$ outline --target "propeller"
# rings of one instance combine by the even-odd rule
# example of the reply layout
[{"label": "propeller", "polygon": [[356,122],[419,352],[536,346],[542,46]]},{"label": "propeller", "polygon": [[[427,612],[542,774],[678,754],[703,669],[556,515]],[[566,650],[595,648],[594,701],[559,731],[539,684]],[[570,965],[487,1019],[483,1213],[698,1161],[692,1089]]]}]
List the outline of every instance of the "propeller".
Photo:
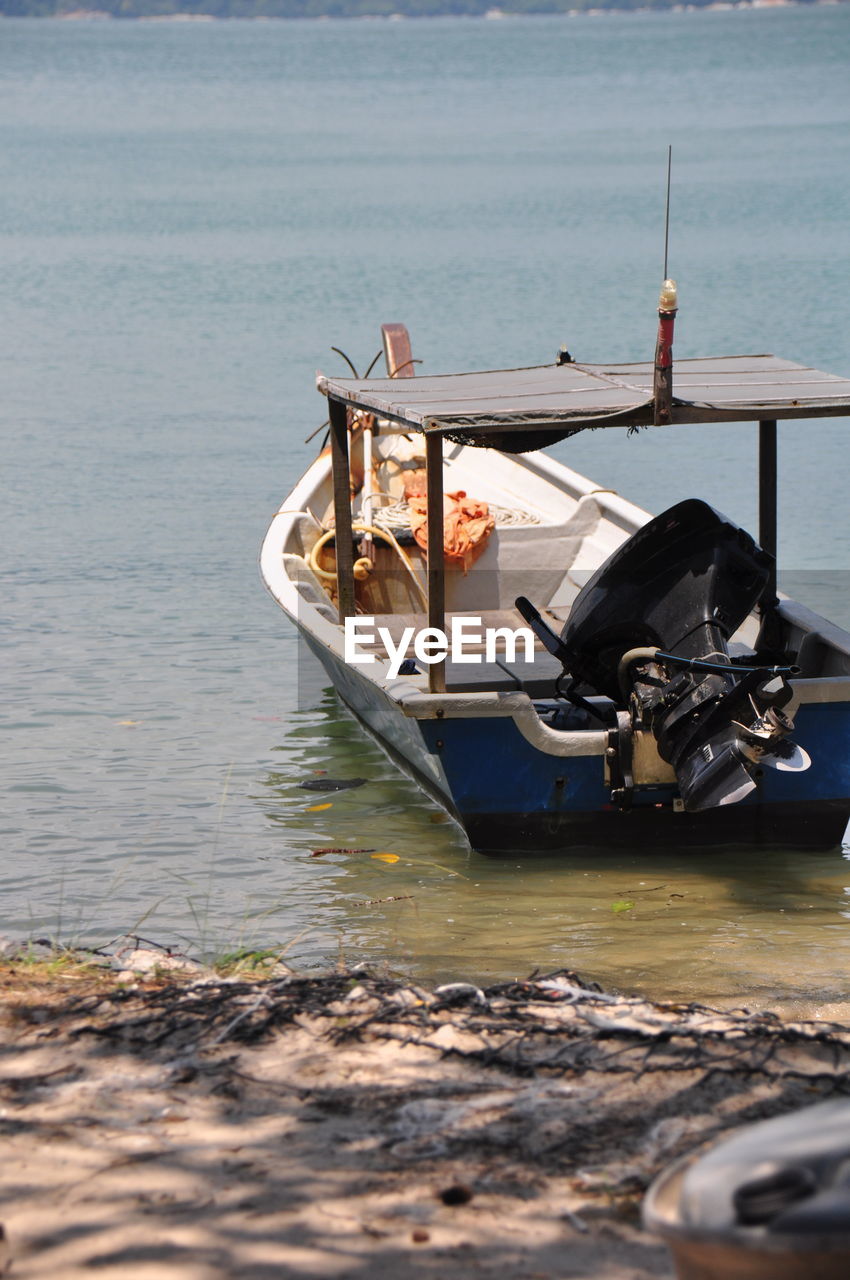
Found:
[{"label": "propeller", "polygon": [[805,749],[790,741],[786,741],[777,745],[773,753],[763,756],[760,763],[765,766],[781,772],[787,772],[800,773],[805,771],[812,765],[811,757]]}]

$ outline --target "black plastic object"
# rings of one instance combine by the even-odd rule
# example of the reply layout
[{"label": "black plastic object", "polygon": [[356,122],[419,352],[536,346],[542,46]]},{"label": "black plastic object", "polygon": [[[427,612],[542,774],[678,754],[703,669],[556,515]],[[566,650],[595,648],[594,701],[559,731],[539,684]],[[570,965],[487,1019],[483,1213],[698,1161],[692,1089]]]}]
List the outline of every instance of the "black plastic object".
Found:
[{"label": "black plastic object", "polygon": [[814,1105],[783,1117],[745,1127],[698,1159],[680,1161],[662,1174],[649,1190],[644,1207],[645,1224],[665,1237],[673,1251],[680,1277],[700,1276],[700,1280],[786,1280],[845,1280],[850,1274],[850,1102],[847,1098]]},{"label": "black plastic object", "polygon": [[[621,704],[631,697],[633,721],[652,730],[661,756],[674,767],[685,809],[696,811],[736,802],[755,788],[755,751],[749,749],[735,722],[741,717],[754,719],[751,698],[756,698],[759,710],[786,703],[791,691],[781,679],[771,692],[767,670],[757,670],[740,677],[729,664],[727,641],[763,596],[770,580],[772,560],[743,529],[699,499],[680,502],[648,523],[611,555],[580,592],[560,636],[570,674]],[[684,669],[672,663],[649,663],[646,654],[630,658],[634,651],[663,651],[678,660],[700,659],[717,664],[713,670]]]},{"label": "black plastic object", "polygon": [[755,1178],[739,1186],[733,1193],[732,1200],[737,1221],[743,1225],[759,1225],[773,1221],[783,1212],[799,1201],[812,1195],[817,1188],[817,1180],[812,1171],[804,1166],[777,1169],[765,1176]]},{"label": "black plastic object", "polygon": [[525,596],[518,596],[515,601],[515,607],[549,653],[563,663],[569,662],[569,652],[557,634],[550,628],[534,605]]}]

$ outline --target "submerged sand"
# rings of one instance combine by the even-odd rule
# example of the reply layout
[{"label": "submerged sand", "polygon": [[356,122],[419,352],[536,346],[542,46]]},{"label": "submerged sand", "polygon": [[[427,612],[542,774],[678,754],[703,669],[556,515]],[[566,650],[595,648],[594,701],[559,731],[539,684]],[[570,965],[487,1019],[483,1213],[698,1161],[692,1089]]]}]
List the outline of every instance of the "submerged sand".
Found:
[{"label": "submerged sand", "polygon": [[263,1280],[282,1277],[497,1277],[506,1280],[588,1277],[627,1280],[673,1276],[667,1249],[640,1227],[640,1204],[648,1183],[671,1160],[743,1124],[799,1107],[847,1088],[850,1028],[825,1022],[787,1023],[774,1017],[624,999],[586,988],[570,973],[482,990],[463,983],[430,991],[363,971],[254,980],[163,975],[143,980],[88,971],[47,975],[11,963],[3,970],[0,1125],[4,1139],[0,1184],[7,1265],[14,1277],[99,1277]]}]

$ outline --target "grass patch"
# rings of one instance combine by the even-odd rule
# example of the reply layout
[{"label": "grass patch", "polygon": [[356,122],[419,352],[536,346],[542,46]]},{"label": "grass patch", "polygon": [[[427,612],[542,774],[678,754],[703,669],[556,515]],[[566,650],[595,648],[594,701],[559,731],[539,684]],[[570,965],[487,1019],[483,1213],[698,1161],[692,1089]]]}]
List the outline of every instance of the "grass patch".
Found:
[{"label": "grass patch", "polygon": [[227,977],[241,975],[256,977],[274,976],[279,978],[282,970],[291,971],[283,963],[283,952],[280,948],[264,949],[240,948],[231,952],[226,952],[213,959],[210,967],[217,975]]},{"label": "grass patch", "polygon": [[88,951],[39,940],[24,943],[0,956],[0,1003],[8,1009],[16,1003],[41,1004],[47,1009],[69,997],[94,995],[132,986],[153,991],[168,985],[176,986],[215,978],[257,980],[280,978],[293,972],[284,961],[285,947],[261,948],[244,946],[221,952],[204,965],[184,954],[159,946],[143,946],[140,939],[129,939],[126,945],[113,954]]}]

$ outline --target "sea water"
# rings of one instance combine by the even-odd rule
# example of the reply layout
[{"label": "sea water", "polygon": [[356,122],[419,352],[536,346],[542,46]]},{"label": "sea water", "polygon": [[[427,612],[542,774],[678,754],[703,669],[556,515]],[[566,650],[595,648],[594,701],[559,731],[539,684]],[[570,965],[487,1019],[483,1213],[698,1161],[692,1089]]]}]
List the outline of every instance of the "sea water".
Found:
[{"label": "sea water", "polygon": [[[501,978],[565,966],[624,990],[820,1009],[843,999],[850,952],[850,871],[845,854],[657,854],[492,861],[470,852],[459,829],[389,763],[299,659],[294,633],[258,580],[257,549],[274,510],[315,452],[326,407],[314,391],[314,371],[345,372],[336,345],[362,370],[377,352],[382,321],[407,322],[423,372],[547,363],[562,343],[584,361],[651,358],[661,277],[667,144],[674,148],[669,270],[680,282],[679,355],[770,351],[850,376],[850,79],[850,5],[724,11],[477,20],[176,23],[9,21],[0,22],[0,416],[3,442],[3,791],[0,932],[100,945],[126,932],[199,953],[279,946],[300,966],[369,960],[422,978]],[[651,510],[696,493],[753,528],[755,428],[735,425],[654,433],[588,433],[557,447],[559,458]],[[804,599],[849,623],[845,422],[780,426],[780,558]],[[359,788],[321,794],[300,785],[322,777],[367,779]]]}]

